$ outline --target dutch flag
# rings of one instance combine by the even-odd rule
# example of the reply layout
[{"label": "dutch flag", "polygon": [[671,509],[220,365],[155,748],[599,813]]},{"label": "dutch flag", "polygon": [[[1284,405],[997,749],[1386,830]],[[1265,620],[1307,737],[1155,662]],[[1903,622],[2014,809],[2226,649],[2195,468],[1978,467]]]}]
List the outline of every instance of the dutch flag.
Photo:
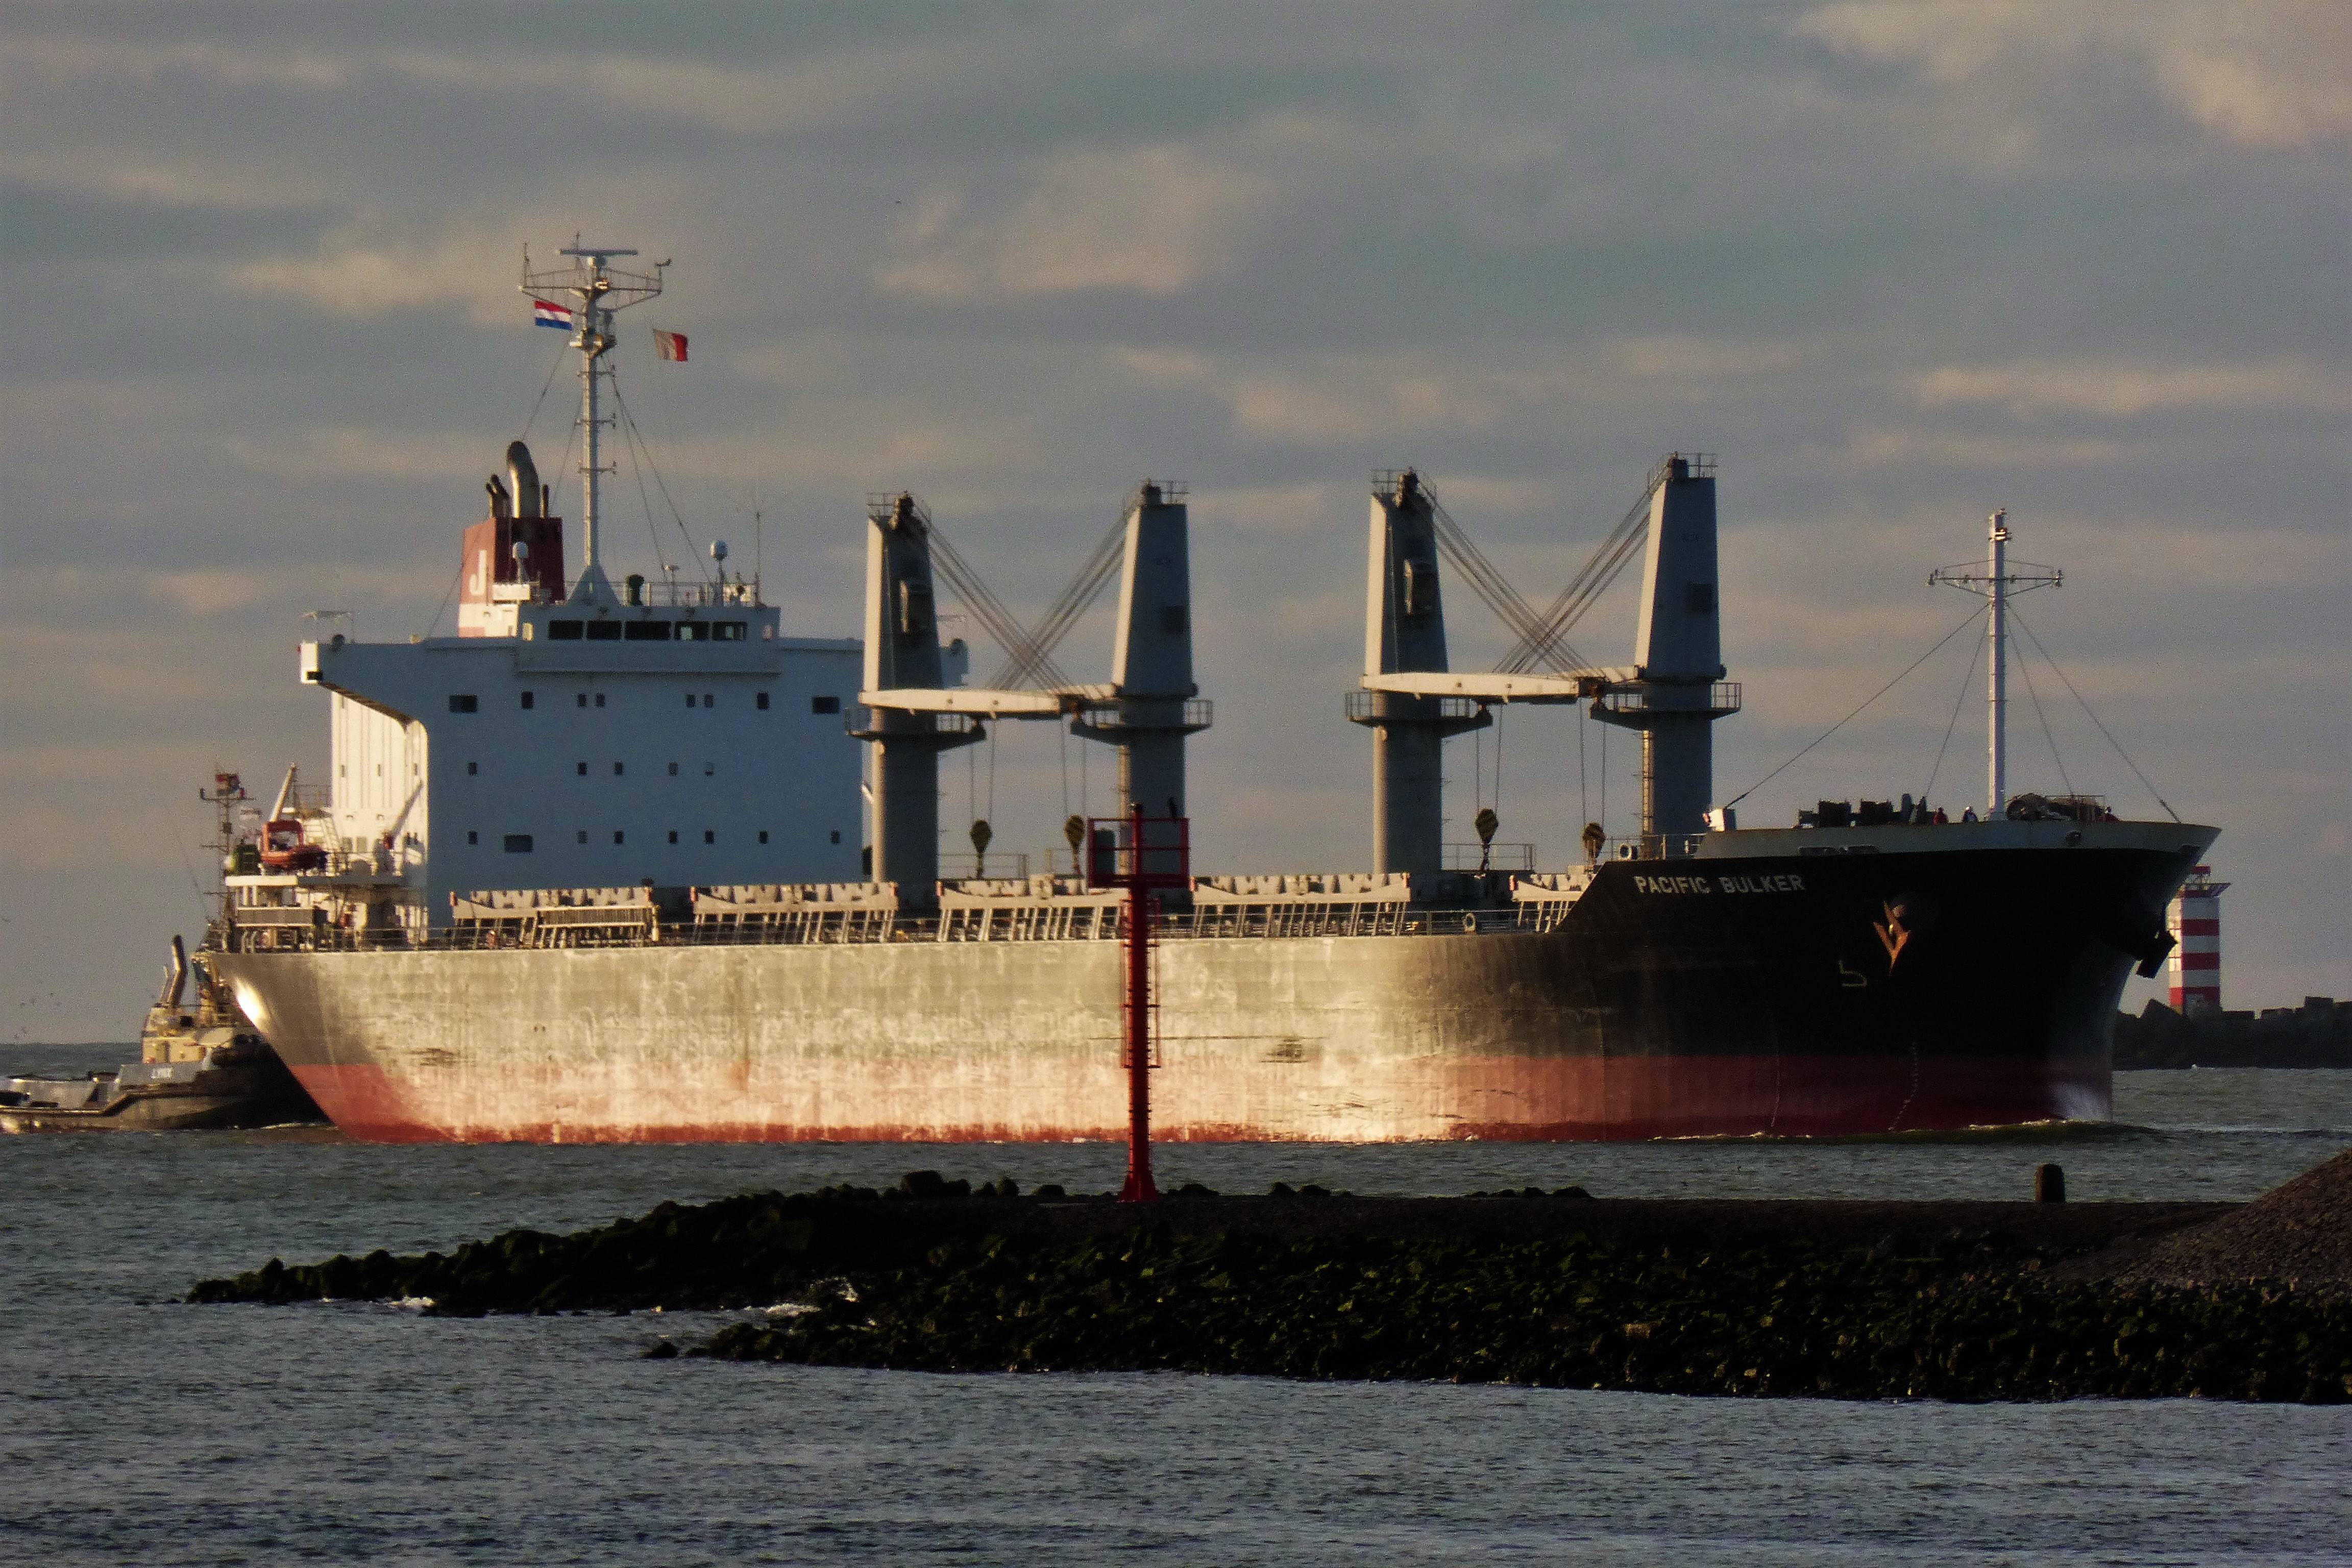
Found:
[{"label": "dutch flag", "polygon": [[536,324],[568,331],[572,330],[573,323],[572,312],[567,306],[541,300],[533,299],[533,316]]}]

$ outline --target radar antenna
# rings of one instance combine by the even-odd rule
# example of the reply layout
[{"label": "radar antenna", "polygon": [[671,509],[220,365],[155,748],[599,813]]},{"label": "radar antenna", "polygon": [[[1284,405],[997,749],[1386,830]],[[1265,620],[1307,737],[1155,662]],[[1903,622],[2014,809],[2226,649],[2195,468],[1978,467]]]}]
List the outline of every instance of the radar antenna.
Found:
[{"label": "radar antenna", "polygon": [[567,296],[576,302],[570,307],[574,334],[570,346],[581,353],[583,393],[581,416],[582,447],[583,566],[579,581],[569,595],[573,601],[612,598],[612,591],[599,563],[600,479],[614,468],[602,459],[602,432],[613,420],[603,414],[600,382],[609,381],[614,372],[603,360],[616,342],[614,318],[618,310],[656,297],[663,291],[667,260],[655,264],[650,274],[609,266],[611,259],[636,257],[635,248],[584,246],[576,237],[560,254],[572,260],[568,268],[533,271],[526,247],[520,289],[538,300],[548,300]]}]

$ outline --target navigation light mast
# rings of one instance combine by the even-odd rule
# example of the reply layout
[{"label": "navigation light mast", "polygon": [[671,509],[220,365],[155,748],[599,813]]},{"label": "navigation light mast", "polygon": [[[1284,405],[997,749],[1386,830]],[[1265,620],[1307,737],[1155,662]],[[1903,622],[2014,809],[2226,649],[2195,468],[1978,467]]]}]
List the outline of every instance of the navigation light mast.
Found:
[{"label": "navigation light mast", "polygon": [[610,419],[603,415],[599,384],[614,374],[603,357],[615,345],[614,317],[618,310],[656,297],[663,291],[667,261],[656,264],[649,274],[609,267],[611,258],[636,257],[635,249],[612,247],[588,247],[575,241],[559,253],[573,260],[570,268],[533,273],[526,247],[520,290],[536,298],[570,295],[578,302],[572,308],[575,334],[569,345],[582,354],[582,447],[583,565],[580,579],[569,596],[573,600],[610,599],[613,593],[599,563],[600,478],[614,467],[603,461],[601,432]]},{"label": "navigation light mast", "polygon": [[1950,586],[1986,597],[1988,607],[1989,678],[1988,817],[2001,816],[2007,805],[2006,704],[2007,599],[2012,595],[2063,584],[2063,572],[2056,568],[2020,562],[2013,571],[2005,552],[2009,537],[2005,508],[1992,511],[1989,521],[1989,554],[1985,571],[1976,571],[1974,563],[1939,568],[1929,574],[1929,584]]}]

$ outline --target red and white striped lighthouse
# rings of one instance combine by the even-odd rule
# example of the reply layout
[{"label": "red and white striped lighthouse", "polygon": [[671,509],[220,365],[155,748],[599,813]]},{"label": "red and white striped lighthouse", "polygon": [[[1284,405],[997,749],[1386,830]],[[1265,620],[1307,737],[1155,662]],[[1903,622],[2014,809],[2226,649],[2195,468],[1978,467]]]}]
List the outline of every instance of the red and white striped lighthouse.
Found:
[{"label": "red and white striped lighthouse", "polygon": [[2209,867],[2197,866],[2170,903],[2167,925],[2177,944],[2168,961],[2170,1006],[2185,1016],[2221,1011],[2221,937],[2219,896],[2230,884],[2211,880]]}]

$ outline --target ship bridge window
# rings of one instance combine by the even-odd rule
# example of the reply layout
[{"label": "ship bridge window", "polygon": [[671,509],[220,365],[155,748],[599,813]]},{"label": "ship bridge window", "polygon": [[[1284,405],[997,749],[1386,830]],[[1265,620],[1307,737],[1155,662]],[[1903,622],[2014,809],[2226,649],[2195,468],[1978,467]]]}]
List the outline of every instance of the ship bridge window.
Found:
[{"label": "ship bridge window", "polygon": [[478,711],[478,697],[475,694],[451,694],[448,698],[448,710],[453,713],[474,713]]},{"label": "ship bridge window", "polygon": [[715,640],[727,641],[746,640],[747,622],[723,621],[712,624],[711,632]]},{"label": "ship bridge window", "polygon": [[811,700],[812,714],[822,715],[838,714],[841,710],[840,699],[837,695],[814,696]]},{"label": "ship bridge window", "polygon": [[551,620],[546,625],[549,640],[582,640],[583,634],[583,623],[577,620]]},{"label": "ship bridge window", "polygon": [[676,640],[690,642],[709,640],[708,629],[704,624],[692,621],[679,621],[676,626]]},{"label": "ship bridge window", "polygon": [[620,623],[612,621],[593,621],[585,624],[586,640],[622,640],[622,626]]},{"label": "ship bridge window", "polygon": [[533,837],[527,834],[509,834],[504,837],[504,851],[512,854],[528,854],[533,851]]},{"label": "ship bridge window", "polygon": [[635,620],[625,623],[625,637],[626,640],[667,640],[671,637],[673,623],[664,620]]}]

